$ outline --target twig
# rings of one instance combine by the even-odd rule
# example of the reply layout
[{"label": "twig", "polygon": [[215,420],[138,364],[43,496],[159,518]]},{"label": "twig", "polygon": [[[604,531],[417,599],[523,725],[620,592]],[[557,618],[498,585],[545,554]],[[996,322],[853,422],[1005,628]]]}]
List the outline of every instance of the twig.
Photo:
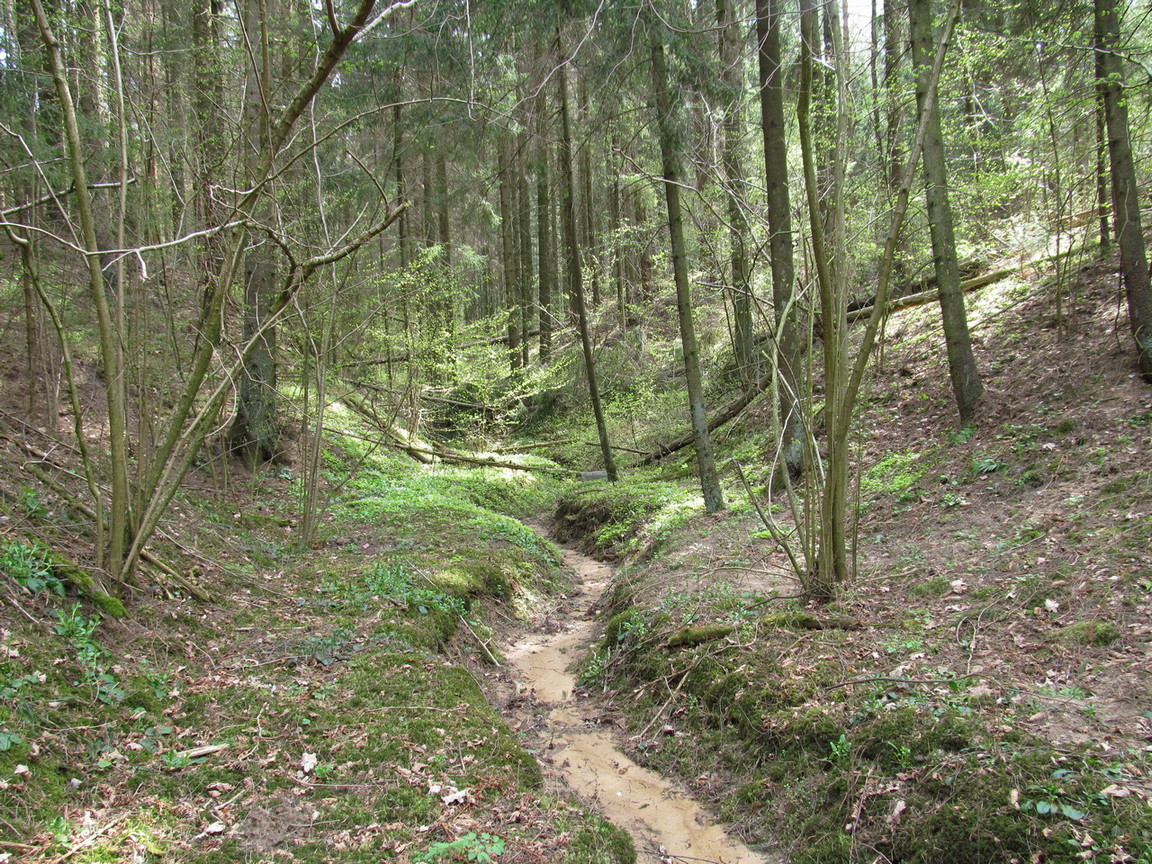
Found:
[{"label": "twig", "polygon": [[978,677],[975,673],[971,673],[954,678],[917,679],[886,677],[882,676],[853,679],[822,687],[820,691],[827,691],[841,687],[864,683],[883,682],[902,684],[949,684],[971,678]]},{"label": "twig", "polygon": [[368,713],[391,710],[424,710],[442,712],[465,711],[471,706],[465,705],[460,705],[452,707],[422,706],[424,705],[392,705],[388,706],[378,706],[374,708],[362,709],[362,713]]},{"label": "twig", "polygon": [[110,831],[114,826],[123,821],[131,814],[126,812],[110,821],[103,826],[68,850],[51,861],[50,864],[59,864],[78,852],[91,845],[100,837]]}]

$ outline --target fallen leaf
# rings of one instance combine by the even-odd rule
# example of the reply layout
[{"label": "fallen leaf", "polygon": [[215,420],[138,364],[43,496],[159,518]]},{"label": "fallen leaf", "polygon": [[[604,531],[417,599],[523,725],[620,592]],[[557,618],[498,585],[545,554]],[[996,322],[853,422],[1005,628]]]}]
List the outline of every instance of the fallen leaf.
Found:
[{"label": "fallen leaf", "polygon": [[888,815],[886,821],[888,825],[893,826],[900,824],[902,814],[905,810],[907,806],[905,801],[901,799],[895,802]]},{"label": "fallen leaf", "polygon": [[1131,794],[1131,790],[1129,788],[1120,786],[1116,784],[1112,784],[1101,790],[1098,794],[1105,796],[1117,798],[1126,797]]},{"label": "fallen leaf", "polygon": [[441,797],[442,802],[446,805],[450,805],[466,803],[469,795],[469,789],[457,790]]},{"label": "fallen leaf", "polygon": [[305,776],[313,772],[318,763],[317,754],[305,752],[301,761],[301,768]]}]

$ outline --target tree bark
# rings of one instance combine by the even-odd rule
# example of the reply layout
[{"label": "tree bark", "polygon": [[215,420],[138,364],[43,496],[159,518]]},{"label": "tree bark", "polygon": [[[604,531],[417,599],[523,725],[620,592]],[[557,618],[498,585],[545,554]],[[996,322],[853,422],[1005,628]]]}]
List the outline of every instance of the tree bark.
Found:
[{"label": "tree bark", "polygon": [[746,387],[751,387],[759,374],[754,362],[752,311],[752,287],[746,247],[748,230],[744,209],[745,172],[742,159],[743,129],[741,109],[744,92],[742,68],[741,33],[732,0],[716,0],[716,7],[720,72],[727,102],[724,109],[721,144],[729,238],[729,287],[732,297],[733,319],[733,349],[740,378]]},{"label": "tree bark", "polygon": [[1119,26],[1115,0],[1095,0],[1094,7],[1096,48],[1101,60],[1102,86],[1111,176],[1111,185],[1115,227],[1127,300],[1131,330],[1136,344],[1138,367],[1145,380],[1152,384],[1152,292],[1140,214],[1139,190],[1130,141],[1127,104],[1124,91],[1124,75],[1121,59],[1115,52],[1119,37]]},{"label": "tree bark", "polygon": [[522,366],[520,349],[521,331],[520,262],[515,214],[515,186],[512,176],[510,147],[507,142],[502,142],[498,153],[499,197],[503,270],[504,304],[507,316],[507,348],[510,367],[514,372]]},{"label": "tree bark", "polygon": [[548,128],[545,116],[547,109],[546,90],[542,86],[536,100],[537,147],[536,158],[536,183],[538,274],[539,330],[539,362],[546,365],[550,357],[552,338],[552,305],[556,274],[554,255],[552,225],[552,210],[549,163],[549,150],[546,133]]},{"label": "tree bark", "polygon": [[535,281],[531,217],[533,201],[529,193],[528,170],[528,157],[529,139],[526,132],[519,136],[517,180],[517,219],[520,260],[519,274],[520,280],[519,288],[521,365],[527,367],[529,362],[531,342],[529,334],[531,329]]},{"label": "tree bark", "polygon": [[[603,459],[608,479],[613,482],[619,478],[608,435],[606,423],[601,403],[589,330],[583,284],[575,206],[573,156],[568,85],[566,64],[558,69],[560,113],[561,117],[560,162],[561,174],[562,218],[566,244],[566,271],[570,296],[574,302],[585,366],[585,371]],[[557,29],[555,55],[558,59],[563,57],[560,31]]]},{"label": "tree bark", "polygon": [[694,327],[680,199],[681,169],[671,95],[669,91],[663,39],[653,30],[651,46],[651,67],[653,87],[656,103],[665,195],[666,199],[674,280],[686,376],[691,426],[695,442],[698,469],[706,512],[715,513],[724,509],[724,502],[712,448],[705,409],[698,348]]},{"label": "tree bark", "polygon": [[804,469],[805,435],[798,388],[801,349],[798,316],[794,303],[795,270],[794,265],[784,102],[784,73],[781,57],[780,23],[782,16],[782,0],[756,0],[760,99],[769,228],[769,248],[774,310],[776,318],[776,363],[779,371],[780,451],[785,468],[795,478]]},{"label": "tree bark", "polygon": [[[983,391],[971,344],[956,254],[953,219],[948,192],[948,179],[938,106],[934,102],[927,116],[928,124],[922,152],[928,217],[952,387],[961,422],[966,423],[972,419]],[[913,62],[917,75],[917,106],[922,113],[928,101],[928,87],[935,48],[931,0],[909,0],[909,23]]]},{"label": "tree bark", "polygon": [[[271,247],[264,237],[251,237],[245,257],[243,342],[255,341],[240,378],[236,413],[229,435],[232,446],[249,468],[255,468],[275,458],[278,454],[280,433],[277,418],[276,326],[264,326],[274,301],[276,270]],[[248,177],[257,178],[262,158],[271,151],[269,106],[271,75],[267,11],[264,0],[246,0],[243,27],[250,48],[244,110],[248,144]],[[265,205],[256,216],[262,223],[271,219],[272,211]]]}]

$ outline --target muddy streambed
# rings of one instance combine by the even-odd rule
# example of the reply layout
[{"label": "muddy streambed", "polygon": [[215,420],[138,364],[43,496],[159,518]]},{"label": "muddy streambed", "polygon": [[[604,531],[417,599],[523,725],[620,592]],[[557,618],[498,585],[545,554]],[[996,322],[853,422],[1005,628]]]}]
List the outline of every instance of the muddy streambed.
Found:
[{"label": "muddy streambed", "polygon": [[595,803],[609,820],[631,833],[641,864],[664,862],[714,862],[718,864],[768,864],[769,860],[727,836],[698,803],[667,779],[634,763],[618,749],[611,734],[599,722],[604,710],[587,699],[574,697],[575,677],[566,670],[594,638],[596,622],[591,611],[612,576],[609,567],[571,550],[565,550],[566,564],[576,571],[580,591],[559,621],[527,635],[505,652],[519,691],[545,710],[540,738],[549,742],[552,766],[572,790]]}]

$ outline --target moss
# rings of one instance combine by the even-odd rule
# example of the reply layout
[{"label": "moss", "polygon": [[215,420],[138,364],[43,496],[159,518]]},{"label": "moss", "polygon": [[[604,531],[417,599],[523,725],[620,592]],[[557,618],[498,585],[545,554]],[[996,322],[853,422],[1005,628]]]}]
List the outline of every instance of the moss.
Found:
[{"label": "moss", "polygon": [[560,497],[555,513],[555,532],[561,542],[576,540],[589,552],[608,558],[618,558],[636,547],[642,531],[662,510],[688,498],[687,493],[669,484],[629,478],[617,483],[609,484],[597,482],[575,484]]},{"label": "moss", "polygon": [[828,614],[819,616],[804,610],[783,610],[762,616],[759,620],[764,627],[775,628],[818,630],[841,629],[852,630],[859,629],[860,625],[858,621],[847,616]]},{"label": "moss", "polygon": [[1112,622],[1093,620],[1084,620],[1063,627],[1056,631],[1057,639],[1072,644],[1103,647],[1112,644],[1121,636],[1119,629]]},{"label": "moss", "polygon": [[672,633],[665,641],[665,647],[669,648],[684,647],[689,647],[724,638],[734,632],[736,628],[732,625],[712,624],[695,627],[686,627]]},{"label": "moss", "polygon": [[631,838],[626,831],[597,816],[589,816],[576,831],[569,846],[565,851],[564,864],[636,864],[636,853]]},{"label": "moss", "polygon": [[128,614],[122,601],[118,598],[108,594],[95,591],[88,595],[92,603],[102,612],[116,618],[123,618]]},{"label": "moss", "polygon": [[487,595],[502,599],[511,596],[512,582],[505,568],[498,563],[487,560],[477,560],[465,563],[460,562],[432,572],[429,576],[430,580],[441,590],[459,597]]},{"label": "moss", "polygon": [[841,722],[817,708],[809,708],[784,717],[785,712],[777,712],[766,725],[764,736],[767,743],[774,748],[785,751],[804,750],[822,755],[827,754],[830,744],[848,731]]},{"label": "moss", "polygon": [[98,609],[114,618],[122,618],[127,614],[122,601],[102,590],[92,575],[56,550],[49,550],[47,554],[55,574],[61,579],[69,583],[81,594],[90,600]]},{"label": "moss", "polygon": [[936,577],[916,584],[909,588],[908,593],[911,596],[925,596],[938,597],[947,594],[951,586],[949,580],[944,577]]}]

